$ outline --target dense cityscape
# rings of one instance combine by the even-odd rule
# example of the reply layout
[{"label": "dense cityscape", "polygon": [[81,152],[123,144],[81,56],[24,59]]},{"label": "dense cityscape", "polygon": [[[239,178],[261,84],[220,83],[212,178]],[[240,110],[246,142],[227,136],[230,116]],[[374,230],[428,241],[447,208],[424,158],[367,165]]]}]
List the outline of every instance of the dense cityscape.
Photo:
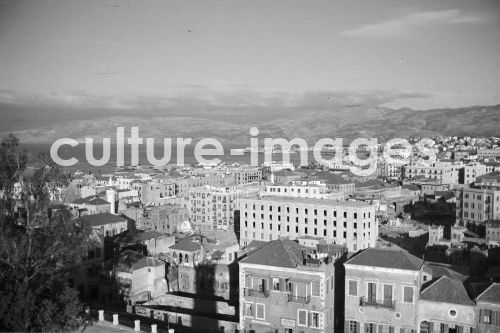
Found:
[{"label": "dense cityscape", "polygon": [[[64,217],[64,224],[88,225],[92,230],[87,237],[91,239],[80,259],[67,267],[67,284],[78,291],[78,295],[98,322],[127,323],[138,329],[151,325],[151,330],[242,332],[444,332],[499,332],[500,322],[500,138],[444,137],[435,139],[436,162],[428,163],[416,152],[406,165],[395,166],[379,161],[375,175],[360,177],[349,171],[349,166],[303,165],[274,161],[257,166],[221,163],[214,165],[167,165],[162,168],[139,165],[123,167],[110,174],[66,173],[67,182],[62,186],[51,181],[45,184],[50,199],[45,214],[49,221]],[[17,225],[28,225],[28,208],[24,206],[23,184],[15,182],[12,191]]]}]

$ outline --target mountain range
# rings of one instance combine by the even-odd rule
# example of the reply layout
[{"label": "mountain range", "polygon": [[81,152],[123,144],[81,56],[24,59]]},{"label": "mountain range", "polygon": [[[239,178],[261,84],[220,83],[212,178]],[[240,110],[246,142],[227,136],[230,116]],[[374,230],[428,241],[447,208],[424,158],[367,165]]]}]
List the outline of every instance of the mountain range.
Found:
[{"label": "mountain range", "polygon": [[358,137],[376,137],[382,140],[389,138],[410,136],[429,137],[440,135],[473,136],[500,136],[500,105],[426,110],[414,110],[409,108],[395,109],[377,106],[357,106],[341,107],[328,110],[294,110],[290,112],[283,110],[249,110],[193,112],[183,112],[179,110],[146,109],[142,110],[87,110],[39,109],[10,105],[0,105],[1,113],[0,136],[11,132],[15,134],[25,143],[48,143],[60,138],[66,137],[81,141],[88,137],[94,137],[98,142],[101,137],[109,137],[113,140],[116,135],[116,126],[124,126],[127,137],[132,126],[138,126],[141,138],[191,138],[195,141],[207,137],[215,138],[224,143],[229,143],[248,147],[250,140],[249,128],[256,127],[260,130],[259,138],[302,138],[311,143],[320,138],[343,138],[348,141]]}]

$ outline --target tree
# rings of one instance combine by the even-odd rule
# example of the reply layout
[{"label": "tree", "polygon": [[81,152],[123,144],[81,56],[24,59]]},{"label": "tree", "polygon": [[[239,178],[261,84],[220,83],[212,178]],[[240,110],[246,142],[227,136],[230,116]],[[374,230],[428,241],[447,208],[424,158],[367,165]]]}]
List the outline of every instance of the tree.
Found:
[{"label": "tree", "polygon": [[68,285],[70,267],[78,264],[91,246],[90,228],[79,221],[70,220],[70,213],[63,210],[55,214],[49,213],[51,201],[50,194],[57,188],[66,185],[66,179],[59,167],[43,155],[39,156],[35,169],[27,169],[27,151],[19,151],[19,141],[14,135],[10,135],[0,141],[0,322],[0,330],[29,331],[63,331],[77,328],[81,323],[80,315],[83,306],[78,299],[78,292]]}]

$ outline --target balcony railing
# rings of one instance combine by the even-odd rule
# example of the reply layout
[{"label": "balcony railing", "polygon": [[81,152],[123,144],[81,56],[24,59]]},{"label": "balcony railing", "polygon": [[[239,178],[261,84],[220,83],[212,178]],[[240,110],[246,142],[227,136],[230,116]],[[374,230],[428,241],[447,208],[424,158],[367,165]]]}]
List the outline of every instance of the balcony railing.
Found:
[{"label": "balcony railing", "polygon": [[248,288],[245,288],[245,296],[257,297],[266,298],[269,296],[269,291],[267,290],[260,290]]},{"label": "balcony railing", "polygon": [[310,301],[310,296],[297,296],[290,294],[288,296],[288,302],[299,303],[304,304],[308,304]]},{"label": "balcony railing", "polygon": [[360,298],[360,306],[370,307],[383,308],[394,310],[395,308],[395,304],[396,302],[392,300],[378,300],[369,298],[361,297]]}]

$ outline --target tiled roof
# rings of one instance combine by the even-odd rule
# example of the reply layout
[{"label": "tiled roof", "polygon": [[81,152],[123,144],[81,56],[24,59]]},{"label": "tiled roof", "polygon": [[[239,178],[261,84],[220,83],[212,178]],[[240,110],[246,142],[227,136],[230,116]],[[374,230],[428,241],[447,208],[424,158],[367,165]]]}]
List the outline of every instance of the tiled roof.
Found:
[{"label": "tiled roof", "polygon": [[346,262],[348,264],[376,267],[389,268],[407,270],[420,270],[423,263],[423,261],[404,250],[399,248],[368,248],[356,255]]},{"label": "tiled roof", "polygon": [[492,283],[489,287],[476,298],[476,301],[483,302],[489,302],[500,303],[500,283]]},{"label": "tiled roof", "polygon": [[463,281],[468,278],[467,273],[468,267],[462,267],[449,265],[438,263],[426,262],[424,265],[424,271],[430,273],[434,278],[438,278],[442,276],[446,276],[453,279]]},{"label": "tiled roof", "polygon": [[92,195],[84,198],[79,198],[73,201],[72,203],[77,204],[99,205],[111,204],[109,202],[100,198],[96,196]]},{"label": "tiled roof", "polygon": [[240,263],[253,264],[278,267],[295,268],[300,264],[302,264],[303,253],[308,252],[309,249],[295,242],[285,238],[272,241],[258,249],[240,261]]},{"label": "tiled roof", "polygon": [[418,191],[420,190],[419,186],[418,186],[414,184],[405,184],[407,185],[402,185],[401,187],[402,189],[406,189],[414,191]]},{"label": "tiled roof", "polygon": [[455,195],[453,191],[436,191],[434,192],[435,196],[438,196],[444,198],[442,199],[448,200],[455,197]]},{"label": "tiled roof", "polygon": [[189,237],[181,240],[175,244],[169,247],[170,249],[175,250],[181,251],[192,252],[197,251],[201,249],[201,244],[198,242],[193,241],[193,237]]},{"label": "tiled roof", "polygon": [[101,214],[86,215],[81,217],[82,220],[86,222],[91,226],[98,226],[115,223],[122,222],[126,222],[127,220],[120,216],[109,213],[99,213]]},{"label": "tiled roof", "polygon": [[448,276],[443,276],[438,279],[430,283],[426,288],[421,291],[420,295],[420,299],[425,300],[437,302],[442,302],[454,304],[467,305],[474,305],[474,303],[469,297],[465,288],[462,282],[458,280],[449,278]]}]

